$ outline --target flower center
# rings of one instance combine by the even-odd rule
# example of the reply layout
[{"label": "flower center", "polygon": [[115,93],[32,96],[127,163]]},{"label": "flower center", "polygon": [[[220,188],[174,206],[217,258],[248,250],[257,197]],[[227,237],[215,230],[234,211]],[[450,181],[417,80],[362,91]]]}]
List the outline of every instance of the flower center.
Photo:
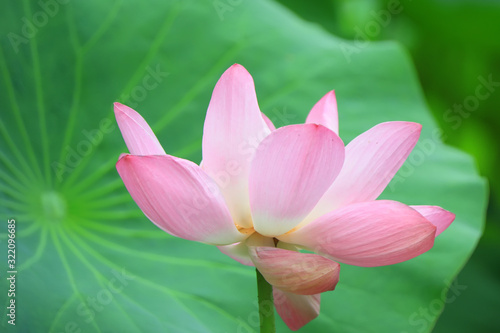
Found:
[{"label": "flower center", "polygon": [[237,224],[235,224],[235,225],[239,232],[246,235],[250,235],[254,233],[255,231],[255,229],[253,227],[247,228],[240,226]]}]

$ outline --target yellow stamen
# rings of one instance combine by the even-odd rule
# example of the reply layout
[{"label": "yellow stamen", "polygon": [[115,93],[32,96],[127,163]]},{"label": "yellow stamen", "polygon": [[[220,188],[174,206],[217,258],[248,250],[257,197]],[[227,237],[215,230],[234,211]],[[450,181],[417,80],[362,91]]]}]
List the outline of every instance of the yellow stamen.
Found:
[{"label": "yellow stamen", "polygon": [[237,224],[235,224],[236,227],[240,233],[247,235],[249,235],[255,232],[254,228],[253,227],[247,228],[242,227]]}]

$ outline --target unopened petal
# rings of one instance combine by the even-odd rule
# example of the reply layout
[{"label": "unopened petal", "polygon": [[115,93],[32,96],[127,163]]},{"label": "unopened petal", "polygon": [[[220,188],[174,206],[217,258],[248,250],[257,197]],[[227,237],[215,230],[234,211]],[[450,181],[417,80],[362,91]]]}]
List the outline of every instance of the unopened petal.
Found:
[{"label": "unopened petal", "polygon": [[125,185],[132,197],[147,217],[159,227],[172,235],[186,239],[220,245],[231,244],[240,241],[246,237],[236,229],[222,196],[217,186],[201,168],[192,162],[167,155],[163,156],[144,156],[124,155],[117,163],[116,167]]},{"label": "unopened petal", "polygon": [[339,133],[339,129],[338,116],[336,96],[334,91],[330,91],[317,102],[311,110],[306,120],[306,123],[313,123],[322,125],[328,128],[333,131],[338,135]]},{"label": "unopened petal", "polygon": [[396,121],[382,123],[359,135],[346,146],[345,153],[345,160],[342,170],[334,182],[308,217],[306,221],[311,221],[337,208],[354,203],[375,200],[380,195],[404,162],[417,142],[421,131],[421,125],[416,123]]},{"label": "unopened petal", "polygon": [[143,117],[131,108],[119,103],[114,103],[114,110],[116,119],[125,142],[130,153],[134,155],[165,155],[165,152],[155,135]]},{"label": "unopened petal", "polygon": [[436,233],[436,237],[449,227],[455,218],[455,214],[452,213],[438,206],[431,206],[422,205],[418,206],[409,206],[414,209],[426,218],[426,219],[437,227]]},{"label": "unopened petal", "polygon": [[277,312],[285,323],[291,330],[296,331],[317,317],[320,311],[320,294],[312,295],[301,295],[285,292],[277,288],[273,288],[274,305],[275,305]]},{"label": "unopened petal", "polygon": [[251,161],[258,144],[271,132],[261,114],[257,101],[253,79],[243,66],[236,64],[228,69],[220,78],[214,89],[205,120],[202,145],[203,155],[203,168],[219,185],[236,224],[243,227],[251,227],[248,193],[248,178]]},{"label": "unopened petal", "polygon": [[272,247],[249,247],[249,251],[251,259],[257,268],[268,282],[275,287],[287,292],[303,295],[311,295],[327,291],[334,290],[335,287],[339,280],[340,265],[333,261],[318,255],[309,253],[304,253]]},{"label": "unopened petal", "polygon": [[285,233],[297,225],[313,208],[340,171],[344,158],[344,147],[342,142],[336,134],[323,126],[314,124],[302,124],[282,127],[274,131],[261,143],[252,162],[249,183],[250,202],[255,230],[263,235],[272,237]]},{"label": "unopened petal", "polygon": [[413,258],[431,249],[434,243],[436,227],[420,214],[410,207],[398,202],[381,200],[371,202],[359,203],[340,208],[315,220],[303,227],[279,237],[280,240],[304,246],[318,253],[326,255],[334,260],[348,264],[369,267],[396,264]]}]

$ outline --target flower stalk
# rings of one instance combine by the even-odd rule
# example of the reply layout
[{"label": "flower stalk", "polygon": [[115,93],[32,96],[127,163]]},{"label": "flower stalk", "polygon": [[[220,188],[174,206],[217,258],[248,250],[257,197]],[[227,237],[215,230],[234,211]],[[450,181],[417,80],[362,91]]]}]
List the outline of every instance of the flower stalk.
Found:
[{"label": "flower stalk", "polygon": [[259,312],[260,324],[260,333],[276,333],[275,326],[274,312],[273,295],[273,289],[271,285],[267,282],[257,268],[256,271],[257,280],[258,298]]}]

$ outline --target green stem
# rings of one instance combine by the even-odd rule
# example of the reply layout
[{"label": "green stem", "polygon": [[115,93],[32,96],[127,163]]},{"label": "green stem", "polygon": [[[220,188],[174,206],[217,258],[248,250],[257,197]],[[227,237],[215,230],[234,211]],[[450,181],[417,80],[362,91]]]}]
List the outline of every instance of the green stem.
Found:
[{"label": "green stem", "polygon": [[272,286],[266,281],[260,272],[256,269],[257,280],[258,296],[259,311],[260,323],[260,333],[276,333],[275,326],[274,314],[273,293]]}]

